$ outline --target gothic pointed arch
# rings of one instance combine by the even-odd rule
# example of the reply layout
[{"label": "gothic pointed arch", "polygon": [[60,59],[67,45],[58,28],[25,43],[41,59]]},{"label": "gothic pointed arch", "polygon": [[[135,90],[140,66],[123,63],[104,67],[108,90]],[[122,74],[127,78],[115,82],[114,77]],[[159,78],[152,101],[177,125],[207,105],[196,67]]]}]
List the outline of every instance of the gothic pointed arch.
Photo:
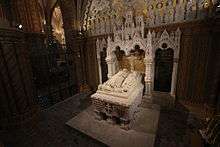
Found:
[{"label": "gothic pointed arch", "polygon": [[59,43],[59,44],[63,45],[67,44],[65,42],[65,35],[63,25],[63,19],[61,10],[59,5],[56,5],[53,10],[51,18],[51,22],[53,35],[55,38]]}]

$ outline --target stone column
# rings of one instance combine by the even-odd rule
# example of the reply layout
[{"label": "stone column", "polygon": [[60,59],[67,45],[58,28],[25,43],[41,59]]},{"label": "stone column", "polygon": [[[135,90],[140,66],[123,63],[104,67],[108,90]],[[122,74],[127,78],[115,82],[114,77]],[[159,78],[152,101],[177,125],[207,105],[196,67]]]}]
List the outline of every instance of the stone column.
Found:
[{"label": "stone column", "polygon": [[66,0],[64,1],[58,1],[61,9],[63,20],[63,25],[65,33],[66,43],[68,49],[70,50],[69,59],[72,63],[73,71],[73,75],[72,76],[74,80],[73,82],[75,86],[79,88],[78,92],[82,92],[87,91],[89,90],[89,86],[87,84],[86,73],[85,75],[86,69],[86,64],[85,51],[87,43],[87,38],[84,33],[81,29],[81,23],[80,25],[81,19],[76,15],[72,15],[78,13],[75,11],[79,11],[80,14],[82,10],[78,10],[79,8],[80,2],[78,3],[73,2],[75,1],[70,0]]},{"label": "stone column", "polygon": [[5,14],[2,4],[0,4],[0,17],[1,19],[5,19]]},{"label": "stone column", "polygon": [[23,30],[27,31],[28,32],[42,32],[43,25],[42,24],[42,20],[40,20],[40,13],[37,0],[15,0],[11,2],[13,3],[12,4],[13,12],[16,23],[19,23],[23,25]]},{"label": "stone column", "polygon": [[99,83],[102,84],[102,74],[101,63],[100,50],[100,41],[98,38],[96,41],[96,45],[97,59],[98,64],[99,76]]},{"label": "stone column", "polygon": [[175,93],[176,95],[175,91],[176,93],[176,88],[177,76],[178,62],[178,58],[174,58],[173,65],[172,80],[171,89],[171,93],[170,91],[171,97],[172,95],[175,99]]},{"label": "stone column", "polygon": [[101,63],[100,52],[97,52],[97,59],[98,63],[99,77],[99,83],[102,84],[102,74]]},{"label": "stone column", "polygon": [[155,58],[154,58],[151,66],[151,70],[152,70],[151,74],[152,78],[152,91],[154,91],[154,84],[155,70]]},{"label": "stone column", "polygon": [[106,61],[108,66],[108,78],[110,78],[114,75],[113,74],[112,68],[113,62],[111,59],[107,58],[106,57]]},{"label": "stone column", "polygon": [[113,54],[110,55],[112,56],[107,56],[106,60],[108,67],[108,78],[110,78],[117,72],[116,69],[116,56]]},{"label": "stone column", "polygon": [[150,59],[145,58],[145,63],[146,67],[145,74],[145,95],[150,96],[152,95],[152,88],[153,90],[152,85],[153,85],[152,82],[153,84],[152,71],[152,66],[153,60],[149,58]]},{"label": "stone column", "polygon": [[77,45],[73,46],[74,47],[73,51],[75,55],[74,56],[74,60],[76,68],[77,82],[79,88],[79,92],[83,92],[91,90],[90,89],[87,83],[86,75],[85,71],[86,73],[85,56],[85,50],[86,38],[82,35],[80,36],[76,36],[74,40],[75,40],[75,44]]}]

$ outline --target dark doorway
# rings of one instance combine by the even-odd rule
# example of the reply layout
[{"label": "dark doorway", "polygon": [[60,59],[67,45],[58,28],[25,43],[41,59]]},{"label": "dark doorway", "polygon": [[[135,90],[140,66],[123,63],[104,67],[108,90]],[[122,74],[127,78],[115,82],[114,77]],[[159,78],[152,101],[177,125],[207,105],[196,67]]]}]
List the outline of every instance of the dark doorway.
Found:
[{"label": "dark doorway", "polygon": [[103,48],[103,51],[101,53],[101,67],[102,71],[101,69],[102,73],[102,83],[103,83],[108,80],[107,73],[108,75],[108,69],[107,65],[106,60],[105,60],[107,55],[106,48]]},{"label": "dark doorway", "polygon": [[119,46],[117,46],[115,51],[114,52],[116,56],[118,61],[121,61],[123,57],[124,55],[125,57],[125,52],[122,50],[121,49]]},{"label": "dark doorway", "polygon": [[157,91],[166,92],[170,92],[171,90],[172,70],[173,72],[173,58],[174,54],[173,49],[169,48],[164,50],[158,48],[155,54],[155,73],[154,86],[154,90]]}]

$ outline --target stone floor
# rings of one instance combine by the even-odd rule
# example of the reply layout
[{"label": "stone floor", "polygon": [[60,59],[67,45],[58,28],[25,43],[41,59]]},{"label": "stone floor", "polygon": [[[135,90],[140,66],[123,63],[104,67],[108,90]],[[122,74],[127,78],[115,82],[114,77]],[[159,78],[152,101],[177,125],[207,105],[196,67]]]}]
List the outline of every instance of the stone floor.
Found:
[{"label": "stone floor", "polygon": [[[105,145],[84,134],[83,134],[73,129],[64,124],[69,120],[90,106],[90,103],[88,93],[76,95],[64,101],[59,103],[48,109],[42,111],[42,116],[37,128],[29,130],[21,130],[13,135],[13,141],[2,141],[5,145],[5,147],[100,147]],[[189,119],[187,110],[183,107],[181,105],[177,104],[174,108],[170,109],[165,109],[161,110],[156,140],[155,147],[188,147],[192,146],[191,138],[191,134],[196,132],[196,127],[200,125],[194,122],[198,122],[192,118]]]}]

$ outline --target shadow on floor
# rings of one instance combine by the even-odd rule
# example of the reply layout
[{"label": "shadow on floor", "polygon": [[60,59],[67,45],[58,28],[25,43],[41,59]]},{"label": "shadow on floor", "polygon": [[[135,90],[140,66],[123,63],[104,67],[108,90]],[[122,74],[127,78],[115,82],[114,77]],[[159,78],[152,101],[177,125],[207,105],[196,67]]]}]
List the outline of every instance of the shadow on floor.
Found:
[{"label": "shadow on floor", "polygon": [[66,126],[65,123],[70,119],[85,109],[90,105],[89,93],[85,93],[83,94],[79,94],[67,99],[66,100],[55,105],[43,111],[40,119],[40,123],[34,128],[23,129],[16,132],[12,134],[8,135],[7,134],[8,138],[3,141],[6,147],[101,147],[105,145],[95,140],[90,137],[83,134]]},{"label": "shadow on floor", "polygon": [[[155,147],[201,147],[200,140],[201,142],[200,138],[198,134],[198,129],[201,127],[200,120],[198,120],[192,115],[190,115],[189,111],[182,105],[180,103],[176,103],[175,105],[176,106],[171,109],[162,109],[160,115],[159,123],[158,128],[157,135],[155,143]],[[198,138],[198,142],[196,146],[192,145],[192,138],[196,136]]]},{"label": "shadow on floor", "polygon": [[[3,141],[6,147],[101,147],[105,146],[105,145],[80,132],[69,127],[65,124],[67,121],[75,116],[91,105],[90,97],[90,93],[81,93],[83,94],[78,94],[43,111],[41,117],[40,122],[35,129],[23,129],[17,132],[12,135],[8,135],[7,139]],[[192,132],[196,130],[195,125],[196,120],[192,119],[193,118],[189,119],[189,114],[187,110],[180,104],[176,104],[174,108],[170,109],[162,109],[160,116],[158,129],[155,143],[155,147],[190,147],[191,145],[190,137]]]}]

